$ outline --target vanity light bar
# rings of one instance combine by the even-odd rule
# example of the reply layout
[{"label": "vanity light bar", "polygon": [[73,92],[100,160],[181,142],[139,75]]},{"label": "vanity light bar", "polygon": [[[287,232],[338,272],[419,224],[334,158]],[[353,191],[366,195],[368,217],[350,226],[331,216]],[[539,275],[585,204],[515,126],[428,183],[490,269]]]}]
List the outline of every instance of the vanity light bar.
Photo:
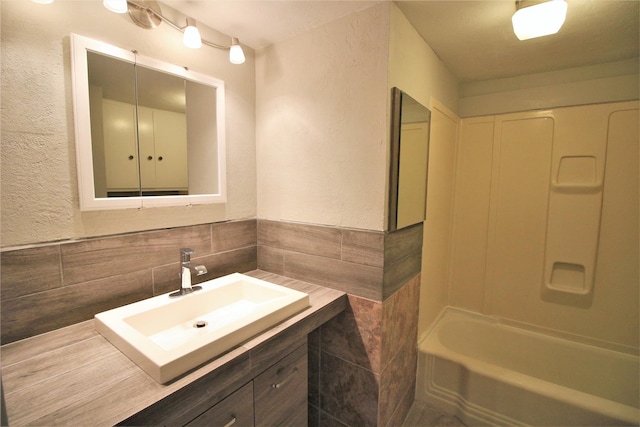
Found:
[{"label": "vanity light bar", "polygon": [[[233,37],[230,46],[220,45],[201,38],[197,28],[195,19],[187,17],[185,26],[181,27],[162,15],[160,7],[156,1],[142,0],[137,1],[131,0],[104,0],[103,4],[109,10],[118,13],[124,13],[128,12],[134,23],[139,26],[146,29],[155,28],[160,22],[164,22],[174,29],[184,33],[183,43],[188,47],[193,48],[198,48],[203,44],[207,45],[214,48],[225,50],[229,50],[229,59],[232,64],[241,64],[245,62],[245,56],[237,38]],[[125,5],[126,9],[122,7]]]}]

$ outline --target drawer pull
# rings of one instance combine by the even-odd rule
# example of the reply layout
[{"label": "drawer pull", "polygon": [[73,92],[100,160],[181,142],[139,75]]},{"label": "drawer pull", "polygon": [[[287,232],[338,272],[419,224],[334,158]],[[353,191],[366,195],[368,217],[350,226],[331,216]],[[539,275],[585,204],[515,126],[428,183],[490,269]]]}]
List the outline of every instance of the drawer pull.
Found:
[{"label": "drawer pull", "polygon": [[230,427],[236,423],[237,419],[235,416],[228,422],[228,423],[223,426],[226,427]]},{"label": "drawer pull", "polygon": [[271,387],[274,389],[278,389],[282,387],[291,380],[298,371],[298,369],[296,366],[293,370],[293,371],[287,378],[282,381],[278,383],[271,384]]}]

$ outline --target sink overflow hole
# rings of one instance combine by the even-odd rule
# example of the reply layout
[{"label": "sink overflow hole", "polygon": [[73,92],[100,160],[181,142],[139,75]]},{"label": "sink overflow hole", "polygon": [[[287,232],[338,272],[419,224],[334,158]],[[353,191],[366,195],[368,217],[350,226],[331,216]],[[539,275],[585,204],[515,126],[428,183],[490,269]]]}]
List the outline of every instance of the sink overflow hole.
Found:
[{"label": "sink overflow hole", "polygon": [[200,320],[198,321],[196,321],[193,326],[195,328],[202,328],[206,327],[208,323],[206,321]]}]

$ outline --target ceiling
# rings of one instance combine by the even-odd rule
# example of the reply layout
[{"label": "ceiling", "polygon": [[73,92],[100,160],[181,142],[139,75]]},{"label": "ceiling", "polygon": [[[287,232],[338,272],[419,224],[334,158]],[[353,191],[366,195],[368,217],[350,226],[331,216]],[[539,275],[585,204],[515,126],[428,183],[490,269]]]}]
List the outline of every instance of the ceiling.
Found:
[{"label": "ceiling", "polygon": [[[557,35],[523,41],[517,40],[511,26],[511,16],[515,10],[515,0],[475,0],[471,1],[443,0],[404,1],[395,1],[399,8],[454,75],[462,82],[501,78],[623,60],[638,57],[640,44],[639,24],[640,18],[640,0],[567,0],[568,8],[566,23]],[[164,0],[168,5],[223,33],[239,38],[243,44],[258,49],[289,38],[315,27],[372,6],[381,1],[283,0]]]}]

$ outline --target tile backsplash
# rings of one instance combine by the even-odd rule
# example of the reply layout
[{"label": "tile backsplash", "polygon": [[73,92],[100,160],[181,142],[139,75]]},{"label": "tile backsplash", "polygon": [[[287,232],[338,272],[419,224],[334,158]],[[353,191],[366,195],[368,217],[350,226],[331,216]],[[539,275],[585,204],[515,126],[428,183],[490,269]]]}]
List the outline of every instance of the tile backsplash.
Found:
[{"label": "tile backsplash", "polygon": [[54,243],[2,251],[0,268],[2,343],[11,342],[92,318],[95,313],[179,288],[179,249],[186,246],[195,250],[193,261],[205,265],[209,272],[200,280],[206,280],[237,271],[244,272],[258,268],[275,273],[341,290],[357,296],[377,301],[385,300],[400,286],[420,271],[420,262],[422,227],[413,227],[392,233],[356,230],[262,220],[246,220],[200,225],[67,242]]},{"label": "tile backsplash", "polygon": [[235,272],[244,272],[257,269],[256,240],[256,220],[241,221],[200,225],[44,245],[26,248],[2,250],[0,264],[1,342],[4,344],[92,318],[96,313],[176,289],[180,286],[179,277],[180,247],[189,247],[195,251],[192,261],[207,266],[208,273],[197,280],[203,281]]}]

